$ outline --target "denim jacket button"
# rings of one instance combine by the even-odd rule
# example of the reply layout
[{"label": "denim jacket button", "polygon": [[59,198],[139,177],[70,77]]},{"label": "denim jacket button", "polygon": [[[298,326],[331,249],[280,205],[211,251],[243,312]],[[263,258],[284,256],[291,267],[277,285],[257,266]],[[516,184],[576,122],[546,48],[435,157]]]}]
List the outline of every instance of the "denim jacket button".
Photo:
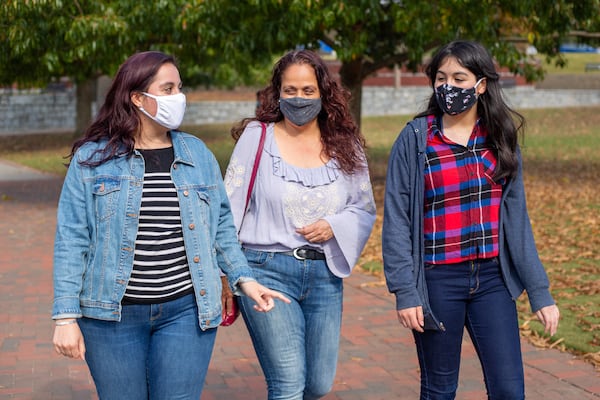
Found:
[{"label": "denim jacket button", "polygon": [[195,229],[195,224],[192,223],[188,225],[188,228],[191,230]]},{"label": "denim jacket button", "polygon": [[187,197],[188,197],[189,193],[186,189],[183,193],[184,196]]},{"label": "denim jacket button", "polygon": [[199,293],[201,296],[205,296],[206,294],[206,290],[203,289],[199,291]]},{"label": "denim jacket button", "polygon": [[194,262],[197,263],[201,260],[200,259],[198,256],[195,256],[193,259]]}]

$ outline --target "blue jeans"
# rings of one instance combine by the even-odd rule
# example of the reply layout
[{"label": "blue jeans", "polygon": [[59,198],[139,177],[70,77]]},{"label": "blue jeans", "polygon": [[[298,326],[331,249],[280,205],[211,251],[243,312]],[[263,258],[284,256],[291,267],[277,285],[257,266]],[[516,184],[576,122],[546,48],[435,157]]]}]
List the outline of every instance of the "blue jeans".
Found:
[{"label": "blue jeans", "polygon": [[259,282],[272,289],[282,292],[291,300],[291,304],[277,303],[274,309],[267,313],[253,311],[253,301],[243,296],[240,300],[240,307],[268,385],[268,399],[304,400],[321,398],[330,391],[334,380],[337,363],[342,312],[343,280],[331,274],[324,260],[298,260],[291,256],[245,249],[245,254]]},{"label": "blue jeans", "polygon": [[199,327],[197,306],[192,294],[166,303],[151,305],[124,305],[121,322],[107,321],[85,318],[79,320],[86,348],[86,360],[101,400],[154,400],[175,399],[198,400],[201,394],[216,335],[216,328],[203,331]]},{"label": "blue jeans", "polygon": [[459,375],[461,345],[465,326],[469,333],[481,363],[489,400],[509,399],[513,400],[524,399],[524,379],[516,305],[503,282],[497,258],[484,260],[478,260],[448,265],[426,265],[425,276],[432,310],[445,327],[446,331],[426,331],[422,333],[414,332],[421,371],[421,400],[455,399]]}]

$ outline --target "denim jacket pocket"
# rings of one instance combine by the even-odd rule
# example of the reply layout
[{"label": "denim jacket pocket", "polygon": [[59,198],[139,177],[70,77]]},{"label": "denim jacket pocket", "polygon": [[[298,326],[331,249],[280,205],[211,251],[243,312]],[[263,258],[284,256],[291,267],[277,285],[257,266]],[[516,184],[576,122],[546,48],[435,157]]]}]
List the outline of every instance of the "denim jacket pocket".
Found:
[{"label": "denim jacket pocket", "polygon": [[213,187],[209,186],[195,188],[199,200],[198,203],[197,211],[201,222],[208,226],[211,232],[218,222],[219,221],[215,218],[220,214],[218,209],[219,203],[215,197],[216,192]]},{"label": "denim jacket pocket", "polygon": [[109,176],[97,176],[94,181],[92,191],[94,197],[95,209],[98,220],[102,221],[112,216],[117,211],[119,200],[119,195],[121,188],[121,180],[115,177]]}]

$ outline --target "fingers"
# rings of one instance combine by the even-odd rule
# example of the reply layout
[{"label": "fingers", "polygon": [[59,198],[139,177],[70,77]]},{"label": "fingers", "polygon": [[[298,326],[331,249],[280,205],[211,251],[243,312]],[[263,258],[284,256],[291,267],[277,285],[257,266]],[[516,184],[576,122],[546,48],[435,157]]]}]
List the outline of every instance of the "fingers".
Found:
[{"label": "fingers", "polygon": [[261,298],[253,307],[256,311],[263,312],[268,312],[275,306],[273,298],[269,297],[265,298]]},{"label": "fingers", "polygon": [[222,315],[224,319],[225,317],[226,316],[230,316],[235,314],[239,311],[235,306],[235,299],[232,295],[228,297],[224,297],[222,300]]},{"label": "fingers", "polygon": [[85,354],[86,350],[84,342],[82,337],[79,344],[78,348],[79,350],[79,354],[78,358],[84,361],[85,361]]},{"label": "fingers", "polygon": [[85,360],[85,346],[82,334],[77,323],[64,326],[55,326],[53,341],[55,351],[59,354],[70,358]]},{"label": "fingers", "polygon": [[250,298],[255,301],[254,310],[262,312],[269,312],[275,305],[275,299],[278,299],[285,303],[290,303],[290,301],[287,297],[280,293],[264,286],[255,281],[249,281],[251,282],[246,282],[241,285],[243,292]]},{"label": "fingers", "polygon": [[256,303],[253,308],[258,311],[265,312],[269,311],[275,307],[275,299],[278,299],[285,303],[289,304],[291,301],[286,297],[282,294],[276,291],[263,287],[262,286],[262,291],[259,296],[258,300],[255,299]]},{"label": "fingers", "polygon": [[552,336],[556,334],[560,317],[560,313],[558,308],[555,304],[550,306],[544,307],[536,312],[537,317],[544,326],[544,330]]},{"label": "fingers", "polygon": [[403,327],[420,332],[424,332],[423,325],[424,327],[424,318],[422,309],[421,305],[417,307],[413,307],[400,310],[397,310],[397,316],[399,321]]},{"label": "fingers", "polygon": [[297,229],[296,232],[304,236],[306,240],[312,243],[320,243],[329,240],[334,237],[333,231],[331,227],[327,221],[321,219],[312,224]]},{"label": "fingers", "polygon": [[236,314],[238,310],[236,309],[234,304],[235,300],[234,296],[229,286],[228,280],[226,276],[221,276],[222,290],[221,298],[222,308],[222,317],[230,316]]},{"label": "fingers", "polygon": [[281,293],[267,288],[269,296],[273,297],[271,298],[276,298],[284,302],[285,303],[289,304],[291,303],[290,299],[289,299]]}]

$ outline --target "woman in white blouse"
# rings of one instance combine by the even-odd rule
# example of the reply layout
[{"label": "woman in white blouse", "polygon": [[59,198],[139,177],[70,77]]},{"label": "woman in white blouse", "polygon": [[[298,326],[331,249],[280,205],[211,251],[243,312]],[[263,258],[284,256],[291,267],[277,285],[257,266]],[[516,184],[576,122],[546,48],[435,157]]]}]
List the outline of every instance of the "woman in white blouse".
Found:
[{"label": "woman in white blouse", "polygon": [[[291,51],[281,58],[274,67],[270,85],[260,92],[256,118],[246,118],[231,129],[237,142],[227,170],[225,181],[240,239],[249,263],[258,280],[267,286],[284,293],[293,303],[264,315],[252,315],[250,302],[240,299],[241,310],[267,381],[269,399],[318,399],[331,390],[336,368],[341,324],[343,288],[342,278],[349,276],[370,234],[375,218],[375,208],[364,149],[365,141],[349,112],[346,91],[334,80],[322,59],[310,50]],[[263,125],[266,135],[251,197],[246,210],[246,197]]]}]

